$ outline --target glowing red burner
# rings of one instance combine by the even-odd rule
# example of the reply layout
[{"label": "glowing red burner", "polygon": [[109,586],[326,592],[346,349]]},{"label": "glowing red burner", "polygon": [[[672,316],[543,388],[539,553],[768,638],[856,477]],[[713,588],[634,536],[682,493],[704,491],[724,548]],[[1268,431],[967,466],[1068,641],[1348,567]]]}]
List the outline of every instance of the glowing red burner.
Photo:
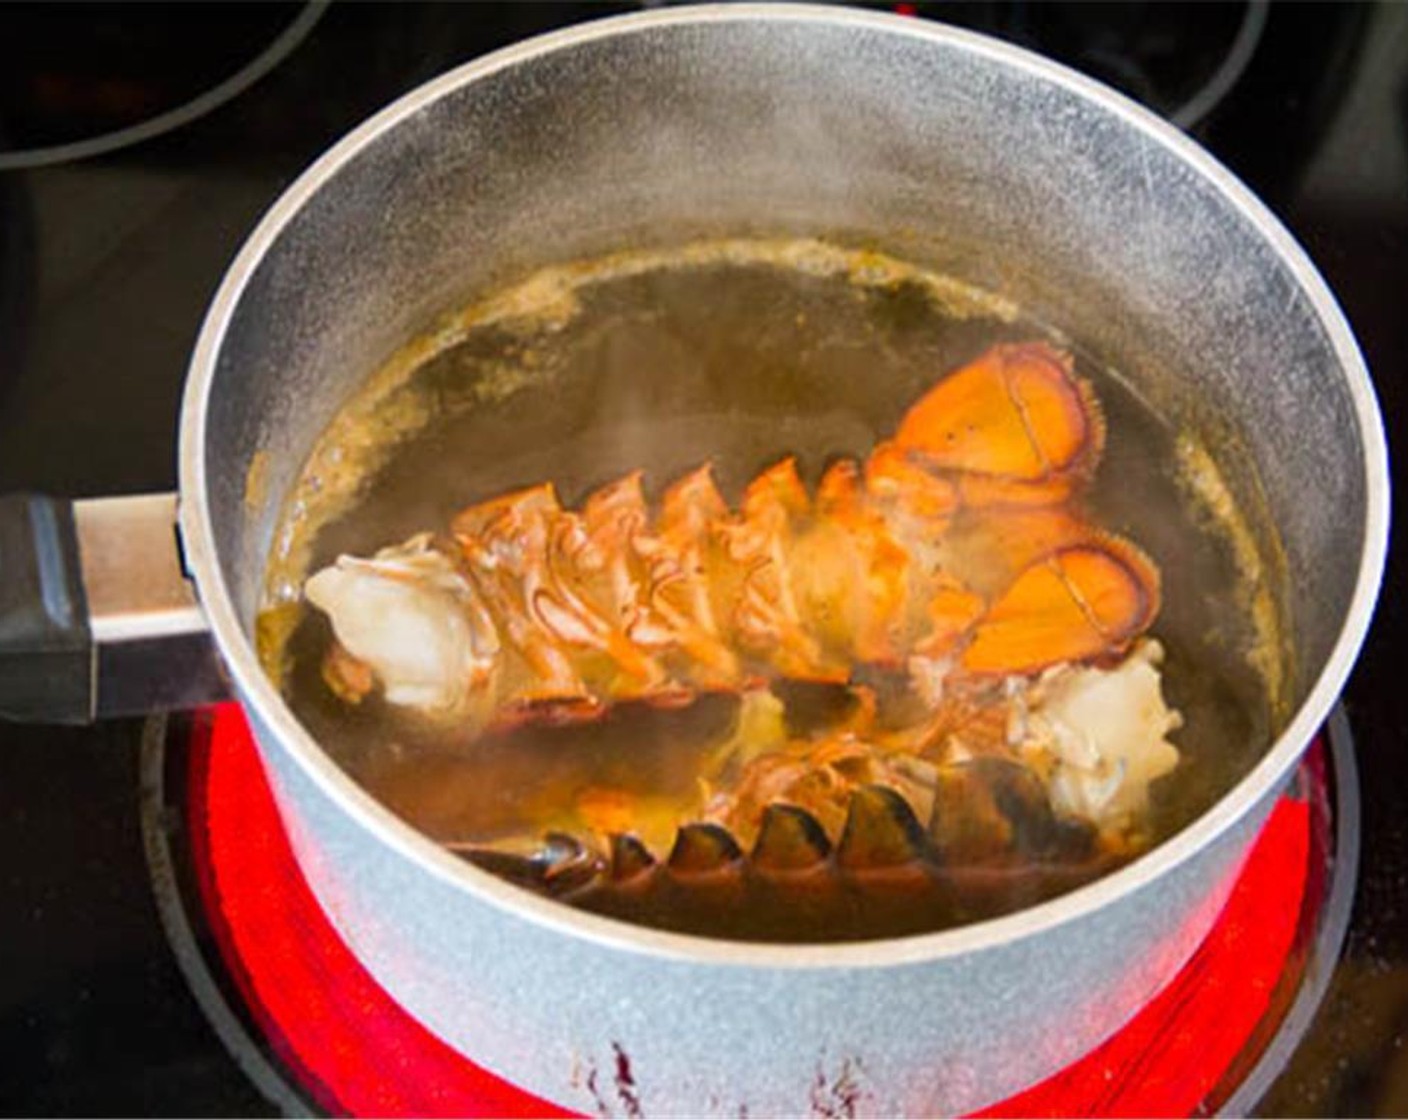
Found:
[{"label": "glowing red burner", "polygon": [[[353,956],[323,915],[294,861],[240,708],[227,704],[199,720],[192,755],[189,813],[200,885],[222,955],[272,1048],[320,1106],[335,1114],[398,1116],[561,1116],[564,1112],[479,1068],[433,1036],[398,1006]],[[1176,1116],[1195,1112],[1232,1065],[1269,1009],[1296,938],[1307,883],[1313,830],[1310,804],[1284,797],[1269,819],[1215,929],[1175,980],[1117,1035],[1060,1074],[985,1111],[984,1116]]]}]

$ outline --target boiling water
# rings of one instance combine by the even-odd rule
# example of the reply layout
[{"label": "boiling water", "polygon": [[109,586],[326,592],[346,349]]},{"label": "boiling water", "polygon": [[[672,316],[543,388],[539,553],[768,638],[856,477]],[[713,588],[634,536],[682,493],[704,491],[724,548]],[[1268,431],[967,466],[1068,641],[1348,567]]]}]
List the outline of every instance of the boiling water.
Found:
[{"label": "boiling water", "polygon": [[[808,273],[759,259],[609,271],[576,285],[569,313],[501,319],[469,330],[382,393],[367,417],[414,416],[413,435],[390,426],[333,431],[312,460],[294,500],[283,560],[272,570],[263,646],[296,713],[336,760],[395,811],[437,840],[467,843],[573,825],[573,795],[588,786],[610,787],[637,797],[648,827],[693,792],[700,758],[729,729],[738,704],[727,696],[706,697],[687,709],[662,712],[628,704],[598,723],[470,738],[399,715],[373,697],[354,709],[333,699],[318,674],[330,632],[322,616],[286,602],[302,567],[312,571],[344,552],[365,555],[427,528],[441,528],[464,506],[511,489],[551,479],[565,506],[576,506],[593,488],[643,466],[650,493],[707,459],[730,501],[761,468],[794,453],[808,483],[837,455],[864,456],[938,377],[998,341],[1052,336],[1043,326],[978,302],[956,307],[915,274],[858,284],[856,272]],[[1177,431],[1147,409],[1119,375],[1077,352],[1077,371],[1094,384],[1109,423],[1106,453],[1085,501],[1096,522],[1139,543],[1163,572],[1164,606],[1152,632],[1165,645],[1164,695],[1184,716],[1178,770],[1154,786],[1153,830],[1164,837],[1201,813],[1256,761],[1274,730],[1267,690],[1247,655],[1258,640],[1235,550],[1196,506],[1175,462]],[[320,519],[306,514],[331,489],[328,463],[366,470],[351,501]],[[356,457],[329,445],[338,438],[360,447]],[[1033,900],[1029,892],[1008,901],[1009,909]]]}]

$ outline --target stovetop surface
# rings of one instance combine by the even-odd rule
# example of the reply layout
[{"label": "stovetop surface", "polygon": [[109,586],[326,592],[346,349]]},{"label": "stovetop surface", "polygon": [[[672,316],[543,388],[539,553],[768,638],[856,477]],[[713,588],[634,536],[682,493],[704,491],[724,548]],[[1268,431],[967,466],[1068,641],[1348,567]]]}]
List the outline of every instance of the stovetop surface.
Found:
[{"label": "stovetop surface", "polygon": [[[176,419],[185,366],[206,306],[235,252],[264,210],[313,158],[378,107],[461,61],[537,32],[634,7],[622,4],[448,4],[13,6],[0,9],[0,492],[24,489],[85,497],[174,487]],[[991,3],[898,5],[1041,47],[1124,87],[1167,113],[1192,115],[1192,131],[1285,219],[1334,288],[1360,340],[1382,401],[1392,454],[1404,434],[1408,354],[1408,6],[1209,4],[1201,6]],[[270,1114],[274,1109],[246,1081],[204,1021],[169,953],[151,895],[138,820],[138,722],[117,722],[81,729],[0,724],[0,1112]],[[1268,1114],[1407,1114],[1408,1102],[1408,691],[1398,681],[1408,650],[1400,556],[1393,549],[1379,614],[1345,697],[1362,773],[1362,875],[1346,949],[1309,1034],[1260,1108]],[[1258,34],[1238,80],[1214,107],[1198,101],[1252,10]],[[202,115],[185,109],[214,85],[239,86],[242,74],[254,80]],[[136,142],[104,152],[105,137],[135,128]],[[142,139],[144,120],[176,125]]]}]

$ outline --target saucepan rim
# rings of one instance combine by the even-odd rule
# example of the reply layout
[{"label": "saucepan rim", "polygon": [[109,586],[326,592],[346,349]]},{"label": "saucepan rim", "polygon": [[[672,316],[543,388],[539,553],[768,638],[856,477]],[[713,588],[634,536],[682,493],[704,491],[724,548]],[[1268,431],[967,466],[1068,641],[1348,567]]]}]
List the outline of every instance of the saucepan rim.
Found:
[{"label": "saucepan rim", "polygon": [[[1312,740],[1340,693],[1367,632],[1386,563],[1389,513],[1389,474],[1382,420],[1367,369],[1348,324],[1327,285],[1289,232],[1232,173],[1172,125],[1108,87],[1027,50],[971,32],[890,14],[816,4],[702,4],[605,18],[521,42],[456,68],[403,96],[358,126],[311,165],[270,208],[235,258],[208,310],[190,364],[180,420],[180,526],[189,572],[242,702],[312,780],[367,832],[395,853],[512,917],[624,951],[698,963],[785,970],[887,967],[954,957],[1000,946],[1084,917],[1159,880],[1231,829],[1288,772]],[[874,941],[815,944],[773,944],[727,941],[651,929],[583,912],[529,893],[461,860],[393,814],[349,777],[305,730],[263,671],[221,572],[207,494],[207,422],[223,339],[247,282],[298,211],[335,173],[382,135],[444,96],[509,67],[599,39],[687,25],[765,21],[852,27],[934,41],[1063,88],[1102,107],[1172,152],[1212,185],[1269,242],[1313,307],[1343,371],[1361,439],[1366,494],[1363,545],[1355,589],[1334,647],[1298,712],[1258,764],[1198,819],[1126,867],[1062,896],[1006,916],[940,932]]]}]

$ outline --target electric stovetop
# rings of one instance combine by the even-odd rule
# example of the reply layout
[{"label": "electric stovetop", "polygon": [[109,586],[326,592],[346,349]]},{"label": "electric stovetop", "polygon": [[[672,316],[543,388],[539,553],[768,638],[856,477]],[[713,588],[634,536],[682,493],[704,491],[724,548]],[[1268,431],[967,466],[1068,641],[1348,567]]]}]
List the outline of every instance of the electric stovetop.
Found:
[{"label": "electric stovetop", "polygon": [[[638,7],[630,4],[293,4],[245,5],[12,5],[0,9],[0,492],[30,490],[79,497],[174,488],[176,417],[186,363],[206,306],[239,245],[266,208],[314,157],[361,120],[405,91],[467,59],[541,31]],[[234,1057],[168,942],[153,886],[150,814],[182,810],[154,803],[143,779],[154,733],[139,720],[76,729],[0,724],[0,1109],[8,1113],[272,1114],[319,1100],[273,1092]],[[893,5],[894,10],[980,29],[1040,50],[1118,86],[1192,132],[1261,195],[1298,236],[1337,293],[1362,345],[1381,399],[1392,452],[1399,441],[1408,373],[1408,6],[1233,3],[1195,6],[993,2]],[[1397,679],[1408,653],[1397,552],[1392,552],[1378,616],[1345,698],[1341,745],[1352,738],[1359,798],[1338,798],[1339,826],[1361,853],[1346,935],[1307,970],[1321,999],[1301,1004],[1305,1024],[1263,1065],[1263,1081],[1222,1105],[1272,1114],[1405,1114],[1408,1099],[1408,692]]]}]

